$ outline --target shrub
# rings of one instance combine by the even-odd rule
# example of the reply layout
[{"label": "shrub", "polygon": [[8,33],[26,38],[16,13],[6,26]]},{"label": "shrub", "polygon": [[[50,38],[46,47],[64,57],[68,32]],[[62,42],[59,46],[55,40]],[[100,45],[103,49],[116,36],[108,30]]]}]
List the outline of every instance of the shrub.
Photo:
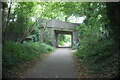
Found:
[{"label": "shrub", "polygon": [[10,41],[6,41],[4,45],[3,46],[3,54],[2,56],[3,60],[2,58],[3,62],[2,60],[3,66],[3,75],[7,72],[5,71],[10,69],[19,63],[21,63],[25,61],[32,60],[41,56],[39,55],[43,53],[48,53],[54,50],[56,48],[50,47],[52,46],[47,45],[44,43],[37,43],[39,42],[33,43],[24,43],[26,44],[17,43]]},{"label": "shrub", "polygon": [[[107,61],[108,59],[117,54],[116,45],[115,41],[113,39],[109,39],[103,38],[105,39],[98,39],[97,41],[91,42],[87,42],[86,44],[85,39],[81,44],[81,45],[78,50],[76,54],[77,57],[83,59],[84,59],[84,61],[88,67],[92,69],[93,71],[98,73],[99,72],[106,71],[104,70],[111,66],[114,64],[110,62],[112,61]],[[93,44],[88,44],[88,43],[92,43]]]}]

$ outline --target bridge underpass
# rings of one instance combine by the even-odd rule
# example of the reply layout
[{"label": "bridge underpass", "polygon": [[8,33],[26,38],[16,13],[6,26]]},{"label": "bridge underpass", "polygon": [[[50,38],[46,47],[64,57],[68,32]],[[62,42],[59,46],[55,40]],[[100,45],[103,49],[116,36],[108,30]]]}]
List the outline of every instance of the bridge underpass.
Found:
[{"label": "bridge underpass", "polygon": [[[70,47],[72,47],[73,43],[73,32],[71,31],[67,31],[55,30],[55,35],[56,43],[55,43],[57,48],[58,46],[59,48],[62,47],[67,47],[65,48]],[[64,45],[66,46],[59,46],[58,40],[60,40],[58,38],[60,34],[65,35],[70,35],[71,36],[71,40],[69,41],[71,41],[71,45],[66,45],[68,46]]]},{"label": "bridge underpass", "polygon": [[[68,48],[57,48],[53,53],[48,56],[45,57],[42,61],[38,62],[36,66],[22,76],[22,78],[76,78],[76,72],[75,68],[76,69],[74,65],[73,52],[75,52],[75,50],[72,50]],[[52,45],[56,47],[60,47],[58,45],[58,38],[59,34],[70,35],[71,35],[71,43],[72,45],[76,45],[76,42],[78,38],[77,35],[78,31],[75,28],[79,25],[77,24],[64,22],[64,21],[53,20],[43,19],[45,20],[41,20],[40,23],[45,23],[41,26],[46,27],[48,31],[51,38],[46,38],[52,40]]]},{"label": "bridge underpass", "polygon": [[57,39],[59,34],[67,34],[71,35],[71,44],[72,46],[77,44],[78,40],[78,35],[77,37],[78,30],[77,32],[76,27],[80,25],[81,24],[74,23],[70,23],[62,21],[56,20],[46,19],[43,19],[39,20],[39,23],[44,23],[42,25],[43,27],[47,27],[48,30],[50,35],[51,35],[52,45],[53,46],[58,47],[58,39]]}]

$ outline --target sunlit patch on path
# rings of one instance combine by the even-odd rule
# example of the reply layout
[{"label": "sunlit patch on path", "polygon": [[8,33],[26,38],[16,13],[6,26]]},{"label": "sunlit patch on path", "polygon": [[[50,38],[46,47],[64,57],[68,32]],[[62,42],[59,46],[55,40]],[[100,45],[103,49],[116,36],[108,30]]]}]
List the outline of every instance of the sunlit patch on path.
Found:
[{"label": "sunlit patch on path", "polygon": [[[58,48],[58,49],[44,59],[39,63],[34,68],[33,70],[23,75],[22,77],[27,78],[75,78],[76,76],[75,72],[74,63],[72,56],[72,52],[74,51],[68,48]],[[33,63],[32,65],[34,65]]]}]

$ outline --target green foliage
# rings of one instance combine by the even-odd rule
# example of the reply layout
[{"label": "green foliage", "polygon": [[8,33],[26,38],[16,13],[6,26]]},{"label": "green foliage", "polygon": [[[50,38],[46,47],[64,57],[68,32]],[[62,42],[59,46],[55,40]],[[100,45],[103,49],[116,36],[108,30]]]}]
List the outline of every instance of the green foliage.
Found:
[{"label": "green foliage", "polygon": [[[52,47],[48,45],[47,45],[44,43],[24,43],[26,44],[17,43],[9,41],[7,41],[3,46],[3,56],[2,54],[3,58],[2,56],[3,62],[2,61],[3,65],[3,71],[9,70],[10,69],[19,63],[21,63],[25,61],[32,60],[36,58],[40,57],[41,54],[45,53],[49,53],[54,50],[56,49]],[[4,75],[4,72],[3,73]]]},{"label": "green foliage", "polygon": [[[80,5],[86,5],[86,7],[83,7],[82,11],[84,15],[85,13],[86,15],[86,19],[78,28],[77,26],[77,30],[79,30],[78,37],[79,35],[79,41],[78,49],[75,55],[84,60],[85,64],[94,72],[92,73],[110,72],[111,70],[111,73],[115,71],[117,71],[115,67],[117,67],[117,65],[113,65],[118,63],[113,61],[114,59],[118,60],[118,58],[114,57],[113,60],[109,60],[109,59],[118,54],[117,44],[113,38],[110,34],[110,28],[106,27],[109,25],[109,19],[107,17],[105,7],[107,6],[103,3],[85,3]],[[113,67],[115,68],[112,68]]]},{"label": "green foliage", "polygon": [[[34,22],[35,23],[36,18],[35,19],[35,20],[32,20],[32,16],[33,17],[36,17],[35,15],[34,8],[36,5],[36,3],[30,2],[22,2],[16,3],[12,2],[11,10],[10,13],[9,26],[5,27],[3,27],[3,35],[5,34],[7,35],[3,37],[8,38],[7,40],[17,41],[18,39],[19,41],[24,40],[28,35],[29,37],[29,35],[35,27],[34,24],[35,26]],[[4,22],[3,20],[3,24],[6,24],[5,20]],[[7,15],[4,15],[4,17],[7,16]],[[7,14],[7,12],[5,13]]]},{"label": "green foliage", "polygon": [[[120,15],[120,3],[117,3],[117,2],[113,4],[111,3],[106,3],[106,7],[107,15],[109,19],[109,26],[112,26],[110,28],[111,30],[111,34],[114,39],[115,39],[118,44],[118,47],[120,47],[120,38],[119,37],[120,31],[119,31],[120,29],[119,24],[120,26],[120,19],[119,21]],[[111,17],[111,15],[112,15],[112,16]]]},{"label": "green foliage", "polygon": [[83,42],[82,40],[79,46],[78,50],[76,54],[77,57],[83,59],[86,65],[93,71],[97,73],[104,71],[108,71],[106,70],[115,64],[112,63],[112,59],[111,61],[107,61],[108,59],[117,54],[118,54],[117,51],[117,49],[115,41],[112,39],[105,38],[99,39],[91,39],[94,41],[89,41],[89,38],[86,38],[86,41],[85,38]]},{"label": "green foliage", "polygon": [[[110,62],[112,61],[107,61],[108,59],[117,54],[117,50],[116,41],[115,43],[114,39],[110,38],[105,36],[105,34],[102,34],[102,32],[99,27],[88,27],[84,24],[83,24],[79,27],[81,30],[79,34],[80,40],[78,47],[78,50],[76,54],[76,56],[79,56],[77,57],[83,59],[87,66],[91,69],[92,69],[93,73],[95,72],[96,73],[104,72],[105,70],[107,73],[108,68],[109,68],[113,69],[109,66],[111,65],[112,67],[114,64]],[[104,29],[103,30],[104,32]]]},{"label": "green foliage", "polygon": [[[83,3],[79,2],[42,2],[38,3],[34,2],[21,2],[19,3],[11,3],[16,7],[14,8],[12,7],[10,16],[9,23],[10,23],[7,29],[3,26],[3,35],[5,30],[6,31],[8,36],[5,37],[10,37],[14,35],[16,37],[12,37],[12,39],[18,40],[18,41],[26,38],[27,37],[31,37],[33,38],[35,43],[27,43],[23,44],[11,42],[6,42],[3,46],[3,68],[6,68],[11,67],[17,63],[24,61],[30,60],[37,57],[42,53],[48,53],[55,49],[54,48],[47,45],[44,43],[51,44],[51,35],[49,35],[49,31],[45,30],[47,29],[41,29],[40,31],[41,26],[38,24],[34,24],[35,21],[32,18],[36,20],[38,18],[56,19],[66,21],[71,16],[80,17],[85,16],[86,18],[83,23],[75,29],[79,31],[78,36],[80,41],[76,48],[78,50],[76,54],[77,57],[84,59],[85,63],[92,69],[97,72],[101,71],[105,69],[109,66],[113,66],[113,64],[106,60],[117,54],[117,50],[116,43],[113,39],[111,33],[115,36],[117,42],[119,42],[120,40],[118,40],[119,32],[119,12],[120,10],[116,7],[119,7],[119,3],[114,3],[116,4],[110,3],[102,3],[96,2],[98,3],[88,2]],[[3,18],[3,24],[6,24],[5,20],[7,19],[7,14],[6,9],[8,4],[7,3],[3,3],[3,13],[6,14]],[[63,45],[65,41],[66,42],[71,40],[70,39],[65,37],[66,36],[57,37],[59,38],[59,44]],[[41,43],[37,42],[39,41],[43,42]],[[10,39],[7,40],[11,40],[11,38]],[[113,15],[115,16],[110,16]],[[111,26],[113,27],[108,27]]]},{"label": "green foliage", "polygon": [[58,44],[64,46],[62,45],[69,44],[71,43],[71,35],[63,34],[59,34],[58,37]]},{"label": "green foliage", "polygon": [[64,41],[58,41],[58,44],[63,46],[64,45]]},{"label": "green foliage", "polygon": [[33,43],[33,45],[39,46],[38,49],[39,49],[41,53],[48,53],[54,50],[55,50],[55,48],[48,45],[44,43],[38,44],[40,43]]}]

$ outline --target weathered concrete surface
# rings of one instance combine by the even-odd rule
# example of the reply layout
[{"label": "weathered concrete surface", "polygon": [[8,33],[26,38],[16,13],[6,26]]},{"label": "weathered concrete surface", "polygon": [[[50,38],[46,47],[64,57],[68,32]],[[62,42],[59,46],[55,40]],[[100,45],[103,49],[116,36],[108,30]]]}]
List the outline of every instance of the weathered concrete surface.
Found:
[{"label": "weathered concrete surface", "polygon": [[72,36],[72,45],[76,45],[78,38],[77,34],[78,32],[77,30],[76,32],[76,27],[80,25],[81,24],[73,23],[69,23],[62,21],[50,19],[41,19],[38,21],[38,25],[40,23],[39,27],[40,26],[44,27],[48,27],[47,28],[50,33],[50,35],[52,35],[50,39],[52,40],[52,46],[56,47],[57,46],[58,46],[57,42],[58,44],[57,37],[58,33],[54,31],[62,32],[64,31],[68,31],[72,32],[72,34],[70,33]]},{"label": "weathered concrete surface", "polygon": [[78,44],[79,41],[78,36],[78,31],[74,31],[73,34],[73,41],[72,39],[73,43],[74,46]]},{"label": "weathered concrete surface", "polygon": [[41,25],[46,26],[49,28],[53,28],[66,29],[73,29],[73,30],[79,25],[76,23],[69,23],[62,21],[50,19],[43,19],[39,20],[39,23],[44,23]]},{"label": "weathered concrete surface", "polygon": [[30,72],[29,72],[22,77],[26,78],[75,78],[76,76],[75,72],[74,63],[72,56],[72,54],[73,50],[71,50],[68,48],[58,48],[57,50],[43,60],[42,62],[38,63],[36,67]]}]

